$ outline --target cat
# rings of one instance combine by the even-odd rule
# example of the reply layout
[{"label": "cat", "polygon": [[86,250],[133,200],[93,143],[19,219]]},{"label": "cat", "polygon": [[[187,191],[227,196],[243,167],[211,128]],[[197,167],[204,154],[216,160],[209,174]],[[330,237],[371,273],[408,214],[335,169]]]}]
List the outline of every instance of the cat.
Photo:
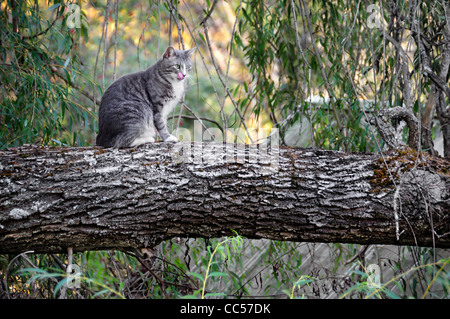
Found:
[{"label": "cat", "polygon": [[178,138],[170,134],[167,128],[167,116],[176,106],[179,102],[183,102],[187,86],[186,78],[192,66],[191,59],[196,47],[189,50],[177,50],[169,46],[166,50],[161,59],[146,70],[126,75],[113,82],[104,93],[102,97],[99,110],[98,123],[99,131],[95,143],[100,146],[118,148],[136,147],[143,144],[154,142],[156,136],[155,127],[164,142],[177,142]]}]

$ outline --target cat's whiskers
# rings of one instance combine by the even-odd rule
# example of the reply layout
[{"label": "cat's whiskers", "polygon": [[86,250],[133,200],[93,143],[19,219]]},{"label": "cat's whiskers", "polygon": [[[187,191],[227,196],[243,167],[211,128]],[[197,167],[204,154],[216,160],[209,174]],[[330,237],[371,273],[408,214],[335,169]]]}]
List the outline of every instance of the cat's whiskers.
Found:
[{"label": "cat's whiskers", "polygon": [[188,83],[189,85],[190,83],[190,81],[194,78],[189,74],[190,73],[186,74],[185,79]]}]

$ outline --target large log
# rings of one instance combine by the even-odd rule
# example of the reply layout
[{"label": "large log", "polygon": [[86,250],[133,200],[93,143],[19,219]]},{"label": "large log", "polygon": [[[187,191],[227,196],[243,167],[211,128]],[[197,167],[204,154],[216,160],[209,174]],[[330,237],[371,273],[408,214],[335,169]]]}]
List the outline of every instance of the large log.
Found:
[{"label": "large log", "polygon": [[247,238],[264,238],[289,241],[331,242],[369,244],[387,244],[450,247],[449,162],[441,158],[434,158],[406,149],[384,154],[359,153],[349,154],[344,152],[310,149],[252,147],[232,144],[198,143],[180,143],[173,144],[156,143],[133,149],[105,149],[98,147],[44,147],[29,145],[0,151],[0,253],[18,253],[31,250],[45,253],[66,251],[67,247],[73,247],[74,251],[152,247],[164,240],[176,237],[219,237],[233,234],[232,230]]}]

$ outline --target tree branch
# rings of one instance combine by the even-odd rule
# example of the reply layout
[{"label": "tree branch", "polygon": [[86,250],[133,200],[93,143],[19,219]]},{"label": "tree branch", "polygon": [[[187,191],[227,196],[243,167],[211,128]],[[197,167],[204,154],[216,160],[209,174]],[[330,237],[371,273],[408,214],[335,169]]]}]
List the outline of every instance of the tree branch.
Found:
[{"label": "tree branch", "polygon": [[[434,231],[436,247],[450,247],[449,162],[438,158],[421,158],[411,149],[384,155],[385,162],[376,154],[349,154],[341,152],[308,149],[272,148],[217,143],[153,143],[137,149],[104,149],[99,147],[69,148],[29,146],[0,150],[0,253],[18,253],[29,250],[37,252],[65,252],[67,247],[73,247],[73,251],[152,247],[172,237],[219,237],[232,234],[232,229],[249,238],[269,238],[274,240],[432,246]],[[432,227],[428,221],[431,214],[433,221]],[[396,239],[396,228],[400,237]]]},{"label": "tree branch", "polygon": [[445,93],[448,99],[450,99],[450,87],[447,86],[444,79],[443,81],[440,77],[433,73],[428,73],[428,76],[430,79],[436,86],[438,88]]}]

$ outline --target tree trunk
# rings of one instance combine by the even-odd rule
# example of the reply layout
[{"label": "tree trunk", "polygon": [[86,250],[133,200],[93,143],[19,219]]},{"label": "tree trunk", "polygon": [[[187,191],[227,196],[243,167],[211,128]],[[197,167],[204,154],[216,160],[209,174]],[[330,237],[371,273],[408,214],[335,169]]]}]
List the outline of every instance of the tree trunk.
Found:
[{"label": "tree trunk", "polygon": [[74,251],[152,247],[164,240],[176,237],[219,237],[233,234],[232,230],[247,238],[266,238],[274,240],[371,244],[387,244],[450,247],[449,184],[450,163],[443,158],[435,158],[407,149],[381,154],[358,153],[353,154],[315,149],[300,149],[208,143],[156,143],[133,149],[105,149],[97,147],[69,148],[29,146],[0,150],[0,253],[18,253],[29,250],[46,253],[66,251],[67,247],[73,247]]}]

